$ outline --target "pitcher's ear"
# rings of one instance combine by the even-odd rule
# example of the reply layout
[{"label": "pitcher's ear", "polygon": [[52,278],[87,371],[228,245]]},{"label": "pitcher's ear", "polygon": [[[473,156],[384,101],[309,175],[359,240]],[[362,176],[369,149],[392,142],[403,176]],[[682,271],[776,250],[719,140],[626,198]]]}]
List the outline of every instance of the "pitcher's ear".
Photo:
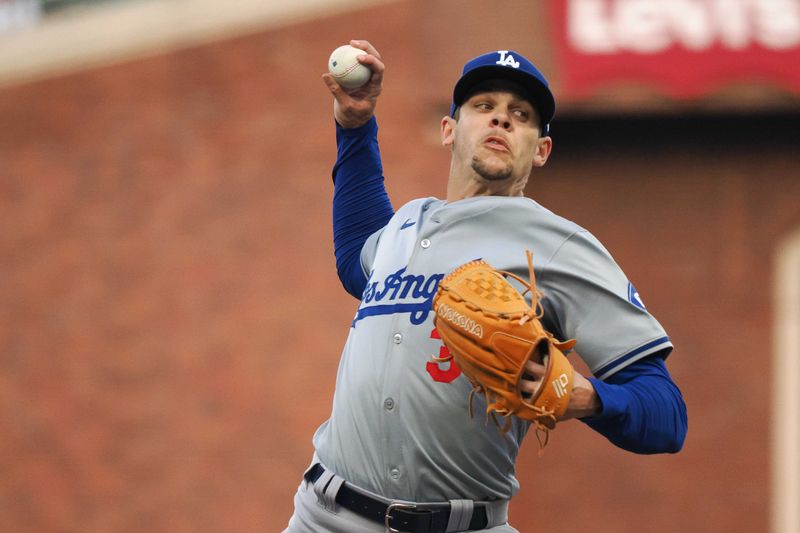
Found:
[{"label": "pitcher's ear", "polygon": [[444,116],[441,121],[441,140],[443,147],[452,146],[454,138],[454,133],[457,122],[452,117],[448,116]]},{"label": "pitcher's ear", "polygon": [[539,167],[543,166],[547,161],[552,150],[552,138],[548,136],[545,136],[538,139],[533,161],[534,166]]}]

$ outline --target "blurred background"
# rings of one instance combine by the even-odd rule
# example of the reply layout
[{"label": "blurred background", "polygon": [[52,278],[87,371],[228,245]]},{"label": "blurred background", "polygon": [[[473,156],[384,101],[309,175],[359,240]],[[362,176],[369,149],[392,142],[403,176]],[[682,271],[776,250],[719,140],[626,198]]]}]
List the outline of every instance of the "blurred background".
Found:
[{"label": "blurred background", "polygon": [[387,185],[395,208],[416,197],[444,195],[450,153],[439,146],[438,125],[464,61],[489,50],[514,49],[533,59],[549,78],[557,99],[553,157],[531,180],[526,194],[589,229],[610,249],[677,346],[667,364],[683,392],[689,411],[689,434],[681,454],[649,457],[624,453],[578,422],[561,425],[542,459],[529,441],[517,463],[522,489],[511,505],[511,521],[521,532],[800,532],[800,430],[800,84],[800,0],[358,0],[227,0],[0,0],[0,532],[279,532],[290,518],[294,493],[312,453],[311,436],[329,412],[339,357],[357,303],[338,284],[332,248],[330,171],[336,155],[331,99],[320,78],[331,50],[355,37],[373,42],[388,65],[377,113]]}]

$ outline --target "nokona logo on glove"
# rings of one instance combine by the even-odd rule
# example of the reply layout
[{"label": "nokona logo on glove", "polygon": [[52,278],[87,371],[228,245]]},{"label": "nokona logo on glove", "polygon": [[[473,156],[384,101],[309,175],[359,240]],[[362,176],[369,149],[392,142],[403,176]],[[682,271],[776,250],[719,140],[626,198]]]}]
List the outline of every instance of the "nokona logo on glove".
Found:
[{"label": "nokona logo on glove", "polygon": [[483,326],[474,320],[462,314],[445,304],[441,304],[438,308],[437,312],[440,317],[457,326],[463,329],[469,333],[479,338],[483,338]]}]

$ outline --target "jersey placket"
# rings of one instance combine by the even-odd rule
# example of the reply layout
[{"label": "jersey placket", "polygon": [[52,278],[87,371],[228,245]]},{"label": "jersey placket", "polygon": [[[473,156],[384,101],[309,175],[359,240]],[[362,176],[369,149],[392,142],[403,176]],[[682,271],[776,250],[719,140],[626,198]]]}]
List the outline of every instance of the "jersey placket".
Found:
[{"label": "jersey placket", "polygon": [[403,467],[406,463],[403,456],[403,451],[406,446],[406,429],[402,425],[401,411],[403,407],[403,381],[402,377],[407,372],[404,345],[405,338],[408,334],[407,328],[400,316],[394,315],[390,321],[390,327],[386,332],[389,337],[387,350],[388,354],[381,393],[381,407],[382,433],[384,441],[384,455],[383,474],[390,494],[403,492],[404,485],[407,481],[407,473]]},{"label": "jersey placket", "polygon": [[[392,317],[388,333],[390,337],[386,370],[382,390],[382,411],[384,443],[386,452],[384,467],[387,483],[395,494],[413,494],[416,481],[415,472],[406,467],[410,462],[410,458],[405,456],[409,441],[408,429],[402,421],[402,411],[404,407],[406,396],[409,392],[407,385],[409,377],[420,370],[412,367],[418,359],[412,351],[419,348],[420,343],[413,336],[421,336],[427,325],[412,325],[409,314],[397,314]],[[426,260],[419,260],[419,255],[430,253],[432,241],[427,231],[423,231],[422,212],[414,229],[417,233],[407,264],[409,272],[424,271]]]}]

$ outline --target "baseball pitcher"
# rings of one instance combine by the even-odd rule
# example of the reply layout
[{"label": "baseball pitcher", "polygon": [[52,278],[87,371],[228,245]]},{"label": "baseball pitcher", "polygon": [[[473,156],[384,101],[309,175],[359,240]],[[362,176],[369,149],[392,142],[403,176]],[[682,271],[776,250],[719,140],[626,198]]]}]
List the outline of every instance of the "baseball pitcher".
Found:
[{"label": "baseball pitcher", "polygon": [[[519,489],[514,462],[528,432],[543,449],[560,424],[576,418],[620,448],[639,454],[674,453],[681,449],[687,430],[686,406],[664,363],[673,345],[612,256],[590,232],[522,195],[527,183],[547,161],[554,145],[549,130],[556,103],[543,74],[526,58],[512,50],[491,51],[467,62],[454,86],[451,111],[439,124],[442,146],[452,153],[445,199],[431,197],[414,200],[394,211],[384,186],[374,110],[381,91],[385,65],[378,51],[367,41],[349,43],[365,52],[358,60],[373,72],[364,86],[346,91],[328,73],[322,76],[334,99],[338,153],[333,170],[333,230],[337,272],[345,289],[358,300],[341,357],[331,415],[313,435],[315,453],[295,495],[295,509],[286,533],[518,531],[509,524],[508,503]],[[568,360],[570,355],[583,359],[593,375],[580,375]]]}]

